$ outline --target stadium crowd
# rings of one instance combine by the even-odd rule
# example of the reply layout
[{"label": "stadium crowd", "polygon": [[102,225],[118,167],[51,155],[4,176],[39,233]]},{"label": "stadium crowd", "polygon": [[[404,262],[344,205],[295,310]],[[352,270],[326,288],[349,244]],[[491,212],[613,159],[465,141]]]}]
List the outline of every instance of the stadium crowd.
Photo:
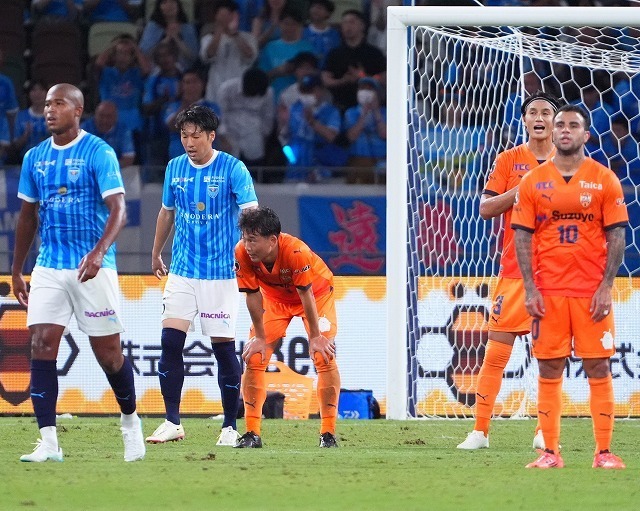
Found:
[{"label": "stadium crowd", "polygon": [[[0,78],[1,157],[4,164],[19,164],[26,151],[48,136],[44,128],[42,92],[54,83],[67,82],[81,87],[87,99],[84,129],[109,140],[121,161],[159,170],[143,172],[147,180],[162,180],[164,164],[182,151],[174,125],[175,116],[192,104],[208,104],[222,119],[214,146],[243,159],[251,169],[263,166],[289,168],[270,179],[294,181],[317,181],[331,175],[331,167],[383,168],[386,154],[386,116],[384,104],[386,58],[384,53],[386,8],[393,0],[342,1],[320,0],[146,0],[8,0],[3,7],[9,12],[2,24],[10,28],[2,35],[0,67],[6,74]],[[361,173],[357,180],[372,180],[374,176]]]},{"label": "stadium crowd", "polygon": [[[349,183],[384,182],[386,173],[386,7],[401,4],[402,0],[4,0],[0,20],[0,120],[0,163],[19,165],[26,151],[48,136],[42,114],[44,93],[53,83],[68,82],[80,87],[87,98],[83,128],[107,140],[114,148],[122,165],[141,164],[145,181],[162,181],[167,161],[182,151],[173,122],[177,114],[193,104],[208,104],[222,119],[214,145],[246,162],[255,177],[266,182],[321,182],[336,176]],[[601,162],[610,165],[623,180],[640,169],[637,144],[640,133],[637,78],[616,75],[614,84],[607,83],[608,76],[581,76],[583,83],[571,90],[560,85],[573,71],[560,65],[534,62],[525,72],[533,79],[524,82],[527,94],[542,88],[588,108],[594,119],[593,130],[600,142],[586,148]],[[428,122],[437,128],[422,135],[431,143],[425,157],[436,165],[449,139],[462,129],[464,150],[483,154],[481,162],[490,162],[505,136],[511,141],[519,137],[518,117],[520,94],[514,89],[496,118],[473,119],[461,116],[461,83],[476,79],[461,68],[447,85],[442,105],[429,105]],[[485,6],[632,5],[628,1],[484,0]],[[610,35],[622,50],[637,46],[637,34],[631,32]],[[476,191],[483,175],[467,179],[449,179],[449,183]],[[420,1],[418,5],[477,5],[479,1]],[[564,38],[589,38],[588,28]],[[281,172],[257,173],[263,167],[287,169]],[[493,133],[496,124],[509,128],[500,134]]]}]

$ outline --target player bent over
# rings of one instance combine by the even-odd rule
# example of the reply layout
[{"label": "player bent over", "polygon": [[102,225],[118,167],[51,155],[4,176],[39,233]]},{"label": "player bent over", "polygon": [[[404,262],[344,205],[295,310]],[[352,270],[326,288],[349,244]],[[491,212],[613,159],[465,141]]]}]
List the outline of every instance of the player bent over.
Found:
[{"label": "player bent over", "polygon": [[[107,378],[120,408],[125,462],[144,459],[145,449],[140,420],[136,412],[136,399],[132,366],[122,352],[120,334],[123,330],[119,312],[119,293],[114,241],[126,223],[124,188],[117,158],[112,148],[99,138],[80,129],[79,123],[84,107],[84,98],[78,87],[63,83],[50,88],[45,99],[44,116],[52,136],[27,152],[24,158],[17,195],[23,200],[17,225],[12,274],[13,291],[19,302],[27,307],[27,323],[31,336],[31,398],[41,437],[32,453],[21,456],[20,460],[26,462],[63,461],[63,453],[58,444],[56,424],[56,406],[58,391],[56,360],[62,335],[73,313],[81,331],[88,335],[92,350]],[[29,290],[21,272],[38,226],[41,243]]]},{"label": "player bent over", "polygon": [[553,139],[557,149],[557,155],[522,178],[512,217],[512,228],[516,229],[515,240],[518,263],[522,273],[526,292],[525,304],[532,317],[533,354],[537,358],[540,372],[538,384],[538,416],[547,448],[527,468],[562,468],[564,463],[559,451],[562,404],[562,380],[567,358],[574,352],[582,361],[589,384],[589,401],[596,447],[593,468],[616,469],[626,468],[622,460],[610,451],[614,422],[614,397],[610,358],[615,352],[615,330],[612,309],[612,287],[624,253],[628,215],[620,182],[613,172],[585,155],[584,146],[589,136],[589,114],[578,106],[568,105],[559,109],[554,119]]},{"label": "player bent over", "polygon": [[321,422],[320,431],[320,448],[337,447],[335,432],[340,388],[340,377],[335,357],[335,338],[337,331],[336,311],[333,290],[333,275],[325,263],[298,238],[281,232],[281,224],[275,212],[267,207],[245,211],[238,222],[243,237],[236,247],[236,274],[240,290],[246,293],[246,302],[252,320],[251,337],[243,351],[246,368],[242,378],[242,388],[247,432],[235,443],[237,448],[262,448],[261,431],[262,408],[266,398],[265,372],[277,341],[286,334],[286,329],[294,317],[302,318],[309,340],[309,350],[318,375],[317,393],[320,407]]},{"label": "player bent over", "polygon": [[[524,100],[521,110],[524,124],[528,134],[528,142],[500,153],[497,157],[482,194],[480,205],[480,213],[484,220],[504,215],[503,245],[498,282],[493,296],[489,322],[488,340],[482,366],[478,376],[476,394],[475,427],[464,441],[456,447],[460,449],[472,450],[489,447],[489,428],[495,402],[500,390],[504,371],[509,361],[516,337],[530,332],[531,319],[524,305],[524,287],[521,274],[517,264],[514,242],[514,232],[510,225],[513,203],[520,181],[526,173],[556,154],[552,139],[553,115],[564,102],[553,96],[539,91]],[[533,443],[534,448],[544,448],[544,439],[538,427]]]}]

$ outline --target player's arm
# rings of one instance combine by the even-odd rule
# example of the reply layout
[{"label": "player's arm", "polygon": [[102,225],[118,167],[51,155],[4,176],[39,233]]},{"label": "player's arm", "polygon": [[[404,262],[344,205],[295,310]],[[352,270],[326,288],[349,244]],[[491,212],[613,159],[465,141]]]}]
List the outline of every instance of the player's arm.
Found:
[{"label": "player's arm", "polygon": [[309,329],[309,347],[312,359],[315,352],[319,352],[327,364],[335,355],[335,345],[332,340],[325,337],[319,330],[319,318],[317,310],[315,298],[311,283],[307,286],[303,287],[297,287],[297,291],[302,303],[303,308]]},{"label": "player's arm", "polygon": [[511,208],[514,204],[517,192],[517,187],[508,190],[509,182],[509,174],[513,165],[513,159],[510,152],[498,154],[495,160],[481,196],[479,211],[482,218],[486,220],[497,217]]},{"label": "player's arm", "polygon": [[516,187],[498,195],[493,195],[485,193],[481,195],[479,211],[481,216],[485,221],[499,216],[506,211],[512,208],[518,188]]},{"label": "player's arm", "polygon": [[91,251],[83,257],[78,267],[78,281],[84,282],[95,277],[102,266],[103,257],[109,248],[115,241],[127,221],[124,193],[115,193],[104,197],[104,201],[109,211],[109,215],[106,222],[103,234]]},{"label": "player's arm", "polygon": [[607,246],[607,253],[605,269],[603,279],[592,298],[590,309],[594,322],[600,321],[608,315],[611,309],[612,299],[612,289],[615,277],[622,262],[625,248],[625,226],[617,226],[605,231]]},{"label": "player's arm", "polygon": [[252,322],[254,328],[255,336],[250,339],[245,345],[243,350],[242,357],[245,362],[249,360],[255,353],[260,353],[262,363],[265,363],[266,349],[266,337],[263,319],[263,296],[260,289],[250,291],[246,290],[246,303]]},{"label": "player's arm", "polygon": [[162,259],[162,252],[170,235],[175,219],[175,210],[161,207],[157,219],[152,252],[152,272],[159,280],[168,273],[166,266]]},{"label": "player's arm", "polygon": [[514,237],[517,261],[522,275],[525,289],[525,305],[528,312],[532,317],[539,318],[543,316],[545,311],[543,298],[540,292],[535,285],[533,277],[532,254],[532,232],[521,228],[514,228],[516,233]]},{"label": "player's arm", "polygon": [[21,305],[27,306],[28,302],[28,290],[22,272],[28,253],[34,241],[38,226],[38,210],[39,206],[38,202],[29,202],[23,199],[16,227],[15,236],[15,242],[12,267],[12,286],[13,292]]}]

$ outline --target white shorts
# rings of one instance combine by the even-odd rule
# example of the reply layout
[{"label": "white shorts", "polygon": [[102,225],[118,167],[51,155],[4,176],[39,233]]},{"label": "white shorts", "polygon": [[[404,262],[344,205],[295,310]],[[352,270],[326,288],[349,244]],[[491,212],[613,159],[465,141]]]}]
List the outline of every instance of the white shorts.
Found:
[{"label": "white shorts", "polygon": [[189,330],[193,332],[195,316],[199,316],[203,336],[215,337],[234,338],[239,307],[240,295],[236,279],[216,280],[207,280],[187,278],[170,273],[163,294],[163,308],[162,319],[183,319],[191,322]]},{"label": "white shorts", "polygon": [[117,272],[112,269],[101,268],[95,278],[82,283],[77,280],[77,269],[65,269],[61,270],[37,266],[32,270],[27,315],[27,326],[38,324],[54,324],[67,327],[73,313],[75,315],[79,329],[90,337],[99,337],[124,332],[120,317],[120,296]]}]

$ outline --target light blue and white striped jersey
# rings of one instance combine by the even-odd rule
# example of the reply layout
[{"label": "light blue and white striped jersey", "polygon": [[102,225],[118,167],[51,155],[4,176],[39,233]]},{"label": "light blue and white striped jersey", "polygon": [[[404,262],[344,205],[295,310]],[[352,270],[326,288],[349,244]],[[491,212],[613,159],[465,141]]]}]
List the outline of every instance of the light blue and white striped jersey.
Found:
[{"label": "light blue and white striped jersey", "polygon": [[237,224],[240,210],[252,206],[257,206],[257,200],[251,176],[243,162],[229,154],[215,150],[212,159],[204,165],[196,165],[185,154],[169,161],[165,176],[162,201],[164,209],[175,210],[175,230],[170,268],[171,273],[185,277],[206,280],[234,279],[234,249],[241,236]]},{"label": "light blue and white striped jersey", "polygon": [[[117,158],[112,148],[100,138],[80,130],[78,137],[65,146],[57,146],[50,137],[28,151],[24,157],[18,190],[18,197],[28,202],[39,202],[39,212],[41,245],[36,265],[57,269],[75,269],[82,258],[93,249],[104,231],[109,212],[103,199],[112,194],[124,193],[124,187]],[[116,269],[115,244],[105,254],[102,267]]]}]

